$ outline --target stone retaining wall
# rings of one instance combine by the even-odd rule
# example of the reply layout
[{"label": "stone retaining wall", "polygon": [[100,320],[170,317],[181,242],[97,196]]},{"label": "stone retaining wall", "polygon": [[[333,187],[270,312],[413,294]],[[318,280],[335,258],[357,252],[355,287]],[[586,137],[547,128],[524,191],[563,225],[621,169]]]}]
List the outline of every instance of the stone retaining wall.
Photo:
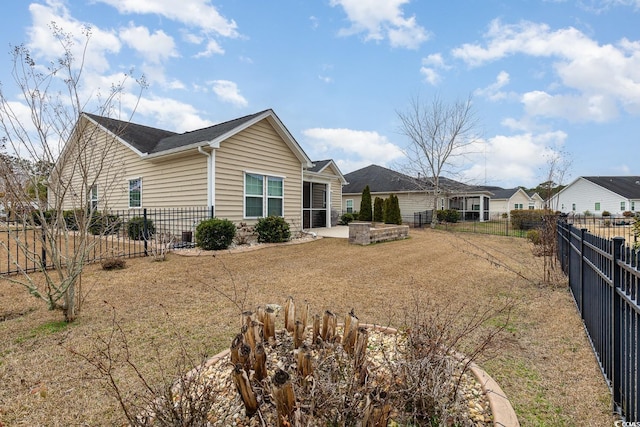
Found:
[{"label": "stone retaining wall", "polygon": [[372,243],[404,239],[408,238],[409,232],[409,226],[405,225],[386,225],[388,224],[374,225],[372,223],[358,222],[351,222],[349,225],[349,243],[351,244],[368,245]]}]

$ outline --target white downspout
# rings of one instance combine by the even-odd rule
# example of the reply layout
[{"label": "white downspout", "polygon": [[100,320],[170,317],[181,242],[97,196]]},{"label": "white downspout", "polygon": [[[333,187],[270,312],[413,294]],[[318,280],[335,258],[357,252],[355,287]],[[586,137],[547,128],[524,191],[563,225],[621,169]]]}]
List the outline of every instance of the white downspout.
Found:
[{"label": "white downspout", "polygon": [[213,178],[214,166],[214,159],[213,150],[209,153],[203,150],[202,147],[198,147],[198,152],[208,157],[207,164],[207,204],[210,209],[213,205],[214,201],[214,182]]}]

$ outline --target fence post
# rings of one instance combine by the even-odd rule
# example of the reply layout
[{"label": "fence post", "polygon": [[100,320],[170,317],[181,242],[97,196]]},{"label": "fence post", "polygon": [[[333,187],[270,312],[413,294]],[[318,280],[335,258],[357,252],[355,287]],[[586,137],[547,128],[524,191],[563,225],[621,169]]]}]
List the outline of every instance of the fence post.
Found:
[{"label": "fence post", "polygon": [[621,384],[621,378],[623,366],[622,359],[623,356],[621,334],[625,332],[622,329],[622,302],[617,290],[622,288],[622,268],[618,265],[618,261],[623,259],[622,255],[625,239],[621,237],[615,237],[612,239],[613,243],[612,253],[613,257],[612,263],[612,317],[613,327],[611,340],[612,350],[612,380],[613,409],[616,413],[616,408],[623,407]]},{"label": "fence post", "polygon": [[147,210],[145,207],[143,210],[143,231],[144,251],[144,255],[148,257],[148,240],[147,236],[148,232],[147,215]]},{"label": "fence post", "polygon": [[580,243],[579,247],[580,253],[580,266],[579,270],[580,274],[579,276],[580,292],[580,302],[579,306],[581,317],[583,321],[585,320],[583,306],[584,308],[584,280],[586,264],[585,260],[584,249],[585,248],[584,241],[585,235],[588,230],[585,228],[580,228]]},{"label": "fence post", "polygon": [[210,217],[212,220],[215,216],[215,207],[216,206],[212,205],[210,207]]},{"label": "fence post", "polygon": [[42,226],[42,236],[41,261],[41,265],[43,270],[46,270],[47,266],[46,244],[46,232],[45,228],[46,224]]}]

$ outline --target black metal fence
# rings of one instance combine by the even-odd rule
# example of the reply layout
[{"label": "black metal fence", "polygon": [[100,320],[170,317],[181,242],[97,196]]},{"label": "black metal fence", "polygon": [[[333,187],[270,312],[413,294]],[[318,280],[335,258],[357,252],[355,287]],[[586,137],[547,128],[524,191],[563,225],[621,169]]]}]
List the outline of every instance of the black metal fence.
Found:
[{"label": "black metal fence", "polygon": [[[160,240],[174,248],[194,246],[195,227],[203,220],[214,216],[213,206],[169,209],[133,209],[118,211],[109,211],[108,216],[103,212],[96,216],[101,220],[97,224],[96,235],[89,235],[91,248],[87,262],[95,262],[108,257],[116,256],[129,258],[148,255],[154,249],[153,245]],[[3,222],[0,226],[0,275],[41,271],[43,266],[49,268],[53,267],[50,246],[46,241],[41,227],[15,222],[11,223]],[[60,253],[72,253],[80,244],[80,238],[77,231],[72,231],[70,226],[66,231],[61,233],[56,242],[56,246]],[[105,218],[109,219],[105,226]]]},{"label": "black metal fence", "polygon": [[634,234],[633,227],[634,218],[621,215],[613,215],[604,217],[598,216],[570,215],[566,217],[566,221],[578,228],[583,228],[587,229],[589,233],[605,238],[622,237],[628,242],[637,242],[638,236]]},{"label": "black metal fence", "polygon": [[640,267],[638,253],[621,237],[608,238],[597,236],[564,221],[560,221],[557,228],[558,246],[558,257],[565,272],[569,278],[570,288],[605,378],[611,390],[615,409],[626,421],[640,421],[639,395],[640,391],[640,307],[639,303]]}]

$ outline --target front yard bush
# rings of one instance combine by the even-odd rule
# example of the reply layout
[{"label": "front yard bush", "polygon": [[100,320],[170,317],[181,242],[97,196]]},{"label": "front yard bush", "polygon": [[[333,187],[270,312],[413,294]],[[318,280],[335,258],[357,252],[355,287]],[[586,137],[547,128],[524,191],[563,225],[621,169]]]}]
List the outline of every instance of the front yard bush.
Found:
[{"label": "front yard bush", "polygon": [[127,224],[127,234],[130,239],[135,240],[148,240],[155,232],[155,227],[152,220],[146,218],[146,234],[145,231],[145,217],[136,216],[131,218]]},{"label": "front yard bush", "polygon": [[279,243],[288,241],[290,237],[290,231],[289,224],[282,217],[274,216],[264,217],[259,219],[254,229],[258,237],[258,242],[263,243]]},{"label": "front yard bush", "polygon": [[343,213],[341,217],[339,223],[341,225],[347,225],[355,219],[353,214],[351,213]]},{"label": "front yard bush", "polygon": [[204,250],[218,250],[227,249],[232,243],[236,233],[236,227],[234,223],[227,219],[212,218],[210,219],[201,221],[196,228],[195,236],[196,240],[196,245]]},{"label": "front yard bush", "polygon": [[454,209],[448,209],[446,210],[438,210],[437,213],[437,220],[440,222],[457,223],[460,219],[460,212]]}]

